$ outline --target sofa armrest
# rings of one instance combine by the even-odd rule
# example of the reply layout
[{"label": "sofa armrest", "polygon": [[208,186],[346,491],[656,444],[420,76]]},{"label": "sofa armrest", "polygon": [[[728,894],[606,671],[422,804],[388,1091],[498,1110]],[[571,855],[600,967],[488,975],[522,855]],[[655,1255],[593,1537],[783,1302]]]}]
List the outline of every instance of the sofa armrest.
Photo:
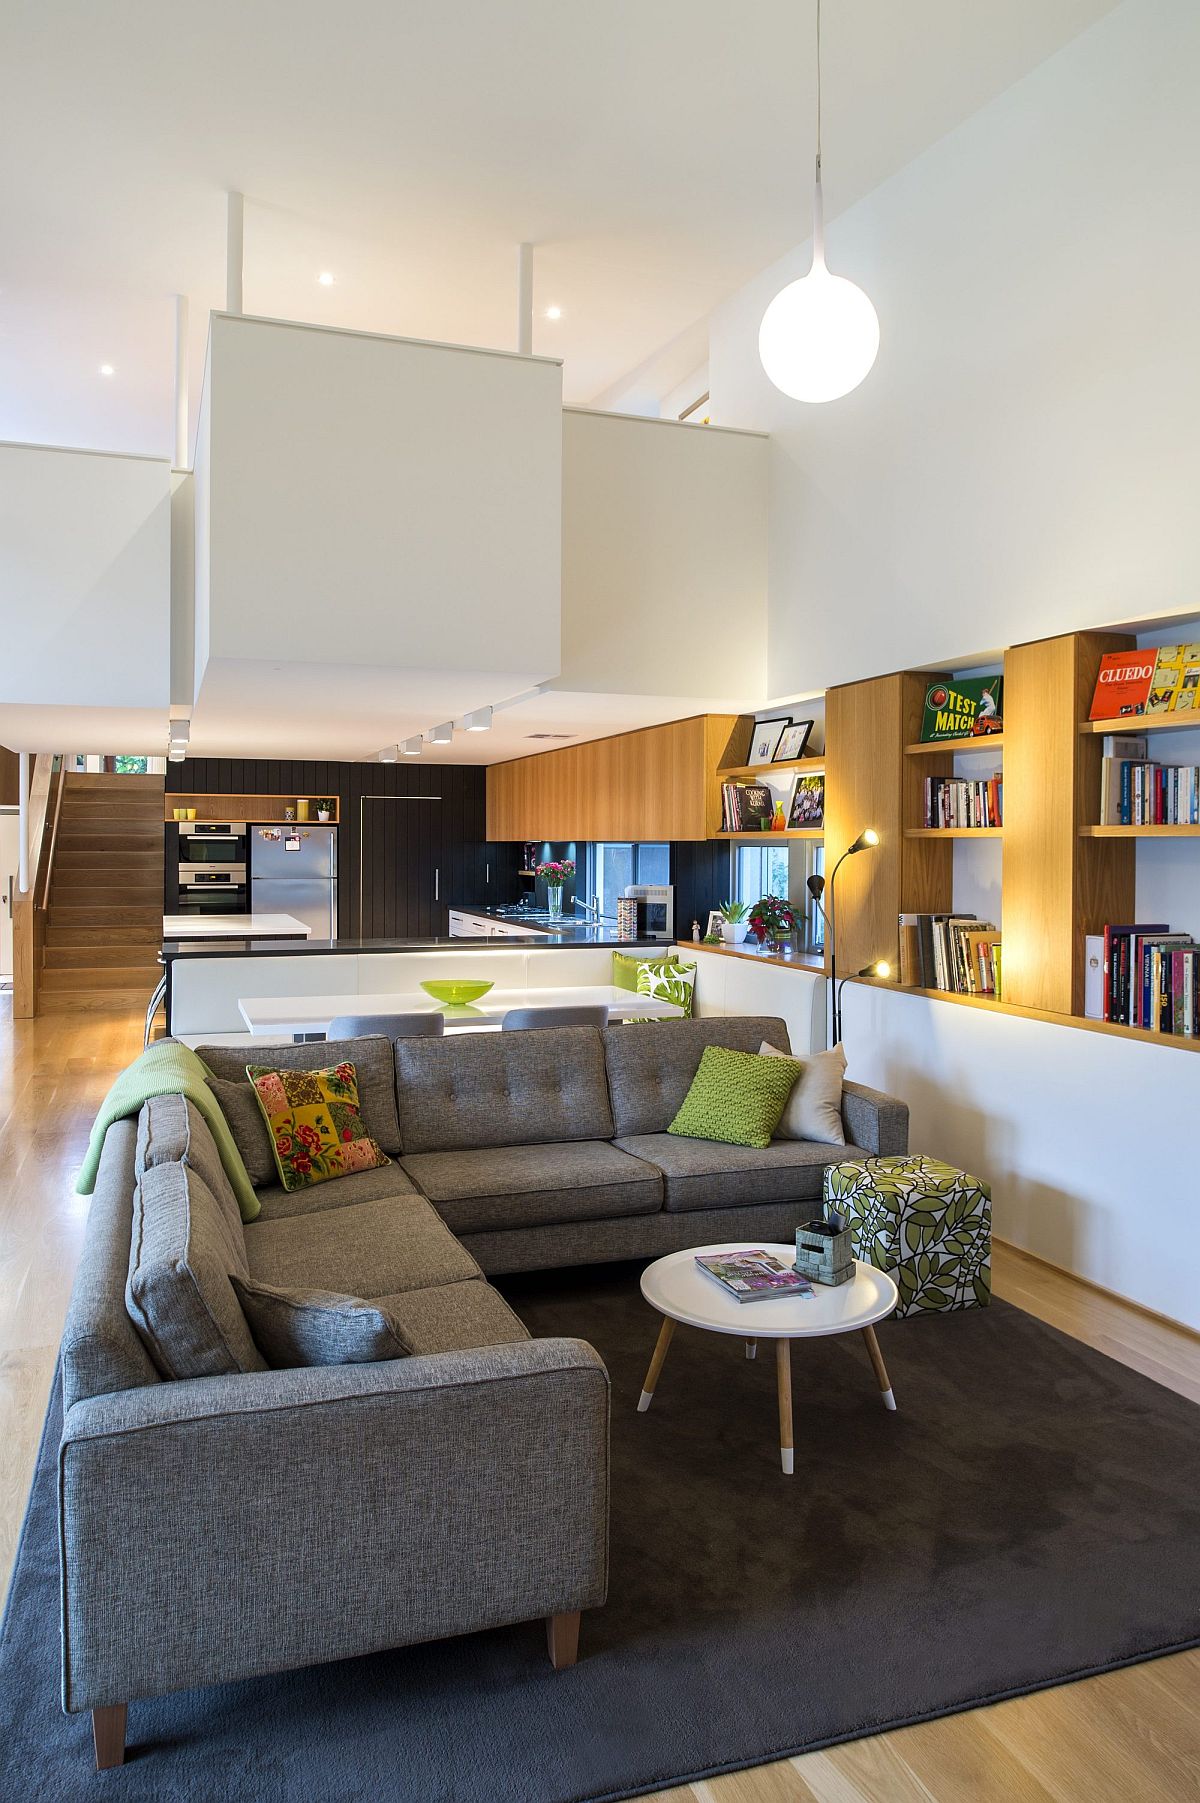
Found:
[{"label": "sofa armrest", "polygon": [[59,1458],[64,1708],[76,1711],[581,1609],[603,1602],[607,1583],[609,1377],[597,1354],[582,1341],[556,1338],[366,1365],[253,1373],[164,1384],[80,1401],[67,1412]]},{"label": "sofa armrest", "polygon": [[843,1085],[842,1118],[848,1142],[876,1155],[902,1154],[908,1150],[909,1111],[907,1104],[887,1094],[857,1083],[847,1082]]}]

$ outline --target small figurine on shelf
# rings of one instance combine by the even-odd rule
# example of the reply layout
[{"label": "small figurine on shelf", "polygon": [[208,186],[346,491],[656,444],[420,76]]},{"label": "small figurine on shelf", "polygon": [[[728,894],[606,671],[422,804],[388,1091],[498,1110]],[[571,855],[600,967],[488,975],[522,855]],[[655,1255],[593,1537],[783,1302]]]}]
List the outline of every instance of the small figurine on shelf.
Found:
[{"label": "small figurine on shelf", "polygon": [[699,921],[694,919],[692,925],[692,941],[698,944],[701,940],[701,934]]}]

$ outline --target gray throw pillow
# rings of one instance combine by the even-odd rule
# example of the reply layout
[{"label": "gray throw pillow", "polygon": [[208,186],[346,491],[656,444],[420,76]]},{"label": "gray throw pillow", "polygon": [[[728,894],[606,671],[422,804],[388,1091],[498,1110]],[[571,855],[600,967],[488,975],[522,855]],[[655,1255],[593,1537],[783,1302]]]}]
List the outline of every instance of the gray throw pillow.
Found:
[{"label": "gray throw pillow", "polygon": [[256,1347],[271,1367],[281,1369],[375,1362],[408,1356],[412,1349],[392,1316],[379,1305],[336,1293],[290,1290],[234,1276],[232,1281]]},{"label": "gray throw pillow", "polygon": [[250,1080],[243,1074],[241,1081],[209,1076],[206,1080],[215,1097],[228,1125],[253,1187],[257,1189],[277,1184],[278,1176],[271,1139]]},{"label": "gray throw pillow", "polygon": [[[846,1145],[846,1139],[841,1114],[842,1091],[846,1067],[846,1056],[839,1044],[830,1050],[791,1061],[802,1065],[801,1074],[792,1091],[776,1129],[776,1137],[834,1145]],[[760,1055],[775,1057],[791,1057],[764,1041],[760,1047]]]}]

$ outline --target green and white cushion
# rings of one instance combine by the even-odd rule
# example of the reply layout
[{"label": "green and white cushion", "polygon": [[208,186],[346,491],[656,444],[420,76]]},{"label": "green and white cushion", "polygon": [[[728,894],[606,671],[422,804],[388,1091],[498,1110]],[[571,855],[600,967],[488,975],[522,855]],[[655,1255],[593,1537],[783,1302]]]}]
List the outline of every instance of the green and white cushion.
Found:
[{"label": "green and white cushion", "polygon": [[853,1228],[855,1257],[891,1273],[900,1291],[897,1316],[985,1306],[990,1302],[991,1197],[989,1185],[946,1163],[923,1155],[887,1155],[838,1163],[825,1168],[824,1198]]},{"label": "green and white cushion", "polygon": [[671,957],[658,960],[639,960],[636,976],[636,992],[675,1003],[686,1017],[692,1016],[697,965]]}]

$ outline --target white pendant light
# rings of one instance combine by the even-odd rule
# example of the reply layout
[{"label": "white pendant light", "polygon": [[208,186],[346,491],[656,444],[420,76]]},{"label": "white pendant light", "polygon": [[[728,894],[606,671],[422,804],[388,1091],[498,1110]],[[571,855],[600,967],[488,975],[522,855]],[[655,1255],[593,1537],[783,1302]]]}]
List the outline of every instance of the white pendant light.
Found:
[{"label": "white pendant light", "polygon": [[859,386],[874,364],[879,344],[879,321],[871,300],[855,283],[832,274],[825,263],[822,183],[820,21],[821,0],[816,0],[817,114],[812,265],[809,274],[783,288],[766,309],[759,330],[759,355],[765,372],[773,384],[792,399],[819,404],[839,398]]}]

